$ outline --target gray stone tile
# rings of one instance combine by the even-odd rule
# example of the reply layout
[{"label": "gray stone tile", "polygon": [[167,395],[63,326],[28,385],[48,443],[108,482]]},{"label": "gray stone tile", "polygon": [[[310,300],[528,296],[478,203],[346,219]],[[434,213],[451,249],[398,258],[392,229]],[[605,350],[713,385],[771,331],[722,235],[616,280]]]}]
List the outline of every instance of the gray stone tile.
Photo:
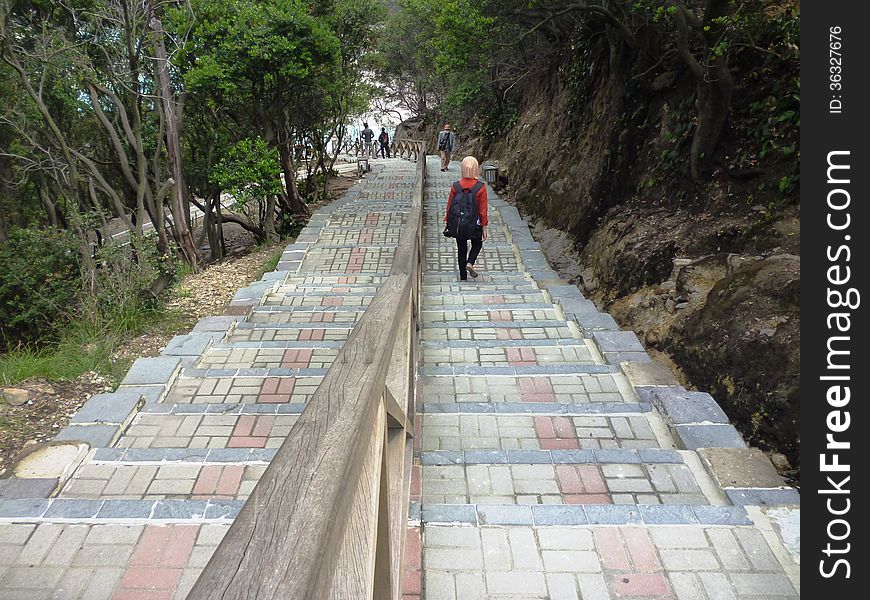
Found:
[{"label": "gray stone tile", "polygon": [[482,504],[477,506],[477,514],[481,525],[501,525],[505,526],[514,525],[530,525],[534,524],[531,507],[527,505],[490,505]]},{"label": "gray stone tile", "polygon": [[47,498],[51,496],[58,488],[59,482],[59,478],[20,478],[13,476],[6,479],[0,479],[0,499],[24,499]]},{"label": "gray stone tile", "polygon": [[62,429],[54,438],[54,440],[65,441],[78,441],[86,443],[93,448],[106,448],[112,446],[120,431],[119,427],[115,425],[99,424],[91,425],[70,425]]},{"label": "gray stone tile", "polygon": [[736,505],[757,505],[761,506],[768,505],[778,505],[780,504],[791,505],[800,503],[800,493],[796,490],[792,488],[778,489],[755,489],[738,488],[725,490],[726,495],[731,502]]},{"label": "gray stone tile", "polygon": [[588,516],[582,505],[531,505],[532,515],[536,526],[544,526],[553,525],[558,526],[585,525],[589,523]]},{"label": "gray stone tile", "polygon": [[642,524],[642,517],[636,505],[585,505],[586,514],[589,524],[611,525],[638,524]]},{"label": "gray stone tile", "polygon": [[69,423],[76,424],[93,424],[100,423],[118,425],[127,423],[139,407],[143,404],[144,400],[140,394],[133,392],[126,391],[94,395],[74,414]]},{"label": "gray stone tile", "polygon": [[121,384],[125,385],[168,384],[174,376],[180,364],[180,359],[176,357],[163,356],[159,357],[140,358],[136,360],[124,379]]},{"label": "gray stone tile", "polygon": [[745,448],[746,444],[740,435],[732,425],[713,424],[709,425],[678,425],[673,428],[685,449],[694,450],[702,448],[715,448],[720,447]]},{"label": "gray stone tile", "polygon": [[43,517],[49,519],[87,519],[95,517],[99,512],[103,504],[104,500],[71,499],[63,498],[57,498],[52,500],[51,504]]},{"label": "gray stone tile", "polygon": [[465,523],[475,525],[477,524],[477,514],[474,505],[450,504],[422,504],[422,523]]}]

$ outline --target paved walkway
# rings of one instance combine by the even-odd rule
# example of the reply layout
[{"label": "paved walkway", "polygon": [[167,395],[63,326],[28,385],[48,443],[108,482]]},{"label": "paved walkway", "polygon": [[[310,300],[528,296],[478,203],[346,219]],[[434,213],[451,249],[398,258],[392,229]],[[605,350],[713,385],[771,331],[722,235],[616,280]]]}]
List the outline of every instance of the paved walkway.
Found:
[{"label": "paved walkway", "polygon": [[159,358],[138,359],[116,392],[92,397],[56,439],[83,441],[90,446],[71,444],[33,456],[26,478],[13,478],[0,483],[0,595],[1,599],[163,600],[184,598],[354,326],[390,270],[393,250],[409,209],[417,165],[406,160],[372,161],[375,171],[337,202],[318,210],[294,243],[288,246],[276,271],[237,293],[225,315],[202,319],[190,334],[174,338]]},{"label": "paved walkway", "polygon": [[[796,493],[784,488],[764,456],[747,449],[711,397],[679,388],[667,372],[650,362],[639,343],[552,271],[515,209],[491,195],[489,238],[479,261],[480,279],[458,283],[453,243],[440,235],[446,192],[459,167],[442,174],[432,156],[427,163],[425,257],[421,379],[405,585],[406,599],[540,598],[726,600],[798,597],[798,570],[783,542],[794,528],[778,528],[795,518]],[[186,594],[386,275],[412,196],[415,164],[395,159],[373,162],[376,171],[339,201],[317,212],[272,273],[238,293],[225,315],[203,319],[189,335],[176,337],[159,358],[139,359],[115,393],[93,397],[56,438],[66,445],[39,450],[0,486],[0,598],[127,599],[181,599]]]},{"label": "paved walkway", "polygon": [[477,265],[481,277],[460,283],[455,272],[455,243],[441,236],[447,191],[459,168],[442,174],[430,157],[425,202],[426,216],[421,385],[417,446],[418,467],[412,485],[412,499],[421,501],[420,528],[412,530],[412,546],[422,547],[422,561],[408,577],[407,592],[421,593],[426,600],[467,600],[488,598],[733,600],[798,597],[799,578],[796,565],[778,537],[775,518],[794,516],[794,511],[776,506],[799,501],[793,490],[782,489],[780,480],[763,454],[749,450],[710,396],[681,389],[667,371],[651,361],[632,332],[619,332],[616,324],[552,271],[516,210],[491,194],[489,236]]}]

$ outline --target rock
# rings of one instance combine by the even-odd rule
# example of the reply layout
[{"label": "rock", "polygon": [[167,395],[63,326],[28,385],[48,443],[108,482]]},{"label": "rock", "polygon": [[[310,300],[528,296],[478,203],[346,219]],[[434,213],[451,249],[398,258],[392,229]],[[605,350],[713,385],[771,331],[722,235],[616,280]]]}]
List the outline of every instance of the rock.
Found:
[{"label": "rock", "polygon": [[16,388],[4,388],[2,391],[2,397],[12,406],[21,406],[27,403],[29,399],[29,391],[24,389]]},{"label": "rock", "polygon": [[774,465],[777,470],[781,472],[791,470],[792,466],[788,459],[784,454],[780,453],[772,453],[769,457],[771,461]]},{"label": "rock", "polygon": [[672,298],[668,298],[665,302],[665,307],[667,311],[671,313],[675,312],[676,308],[676,303]]},{"label": "rock", "polygon": [[678,302],[674,305],[676,310],[681,310],[685,309],[689,306],[689,302],[687,301],[681,301],[683,302]]}]

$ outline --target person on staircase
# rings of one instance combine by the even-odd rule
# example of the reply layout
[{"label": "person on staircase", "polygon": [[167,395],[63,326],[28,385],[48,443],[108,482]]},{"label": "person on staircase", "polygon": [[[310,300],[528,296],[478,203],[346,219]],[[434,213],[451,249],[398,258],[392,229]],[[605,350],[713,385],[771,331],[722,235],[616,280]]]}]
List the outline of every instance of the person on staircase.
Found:
[{"label": "person on staircase", "polygon": [[[474,266],[486,236],[486,227],[488,223],[488,204],[487,189],[484,183],[479,180],[479,164],[475,157],[467,156],[461,162],[461,172],[462,178],[451,185],[444,220],[446,224],[444,235],[456,238],[459,275],[460,280],[467,280],[468,273],[475,279],[479,274]],[[471,243],[470,253],[467,245]]]},{"label": "person on staircase", "polygon": [[361,132],[360,136],[363,143],[363,156],[366,158],[374,158],[375,154],[373,150],[373,146],[372,142],[374,137],[374,133],[367,122],[363,122],[364,128]]},{"label": "person on staircase", "polygon": [[390,158],[389,139],[389,135],[386,130],[383,126],[381,132],[378,138],[378,141],[380,145],[380,150],[381,158]]},{"label": "person on staircase", "polygon": [[439,133],[438,142],[438,148],[441,160],[441,172],[448,171],[451,154],[454,147],[455,137],[449,124],[445,124],[444,129]]}]

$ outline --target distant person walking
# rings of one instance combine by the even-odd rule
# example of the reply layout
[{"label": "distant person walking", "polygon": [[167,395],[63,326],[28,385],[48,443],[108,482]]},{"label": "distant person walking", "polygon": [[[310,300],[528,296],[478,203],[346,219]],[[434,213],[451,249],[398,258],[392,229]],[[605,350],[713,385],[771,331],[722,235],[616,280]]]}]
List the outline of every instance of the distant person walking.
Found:
[{"label": "distant person walking", "polygon": [[438,148],[441,160],[441,171],[443,172],[448,170],[452,150],[453,150],[455,139],[454,135],[449,124],[445,124],[444,129],[439,133],[438,142]]},{"label": "distant person walking", "polygon": [[[475,279],[479,274],[474,266],[486,235],[486,227],[488,223],[488,203],[486,186],[479,178],[479,163],[474,157],[468,156],[461,161],[461,179],[452,184],[449,195],[444,220],[446,224],[444,235],[456,238],[459,275],[460,280],[467,280],[468,273]],[[471,249],[469,254],[468,244],[470,240]]]},{"label": "distant person walking", "polygon": [[370,129],[368,123],[364,122],[364,128],[361,133],[361,138],[363,142],[363,157],[374,157],[373,146],[372,141],[374,137],[374,133],[372,129]]},{"label": "distant person walking", "polygon": [[389,135],[383,127],[378,139],[380,146],[380,153],[382,158],[390,158],[389,139]]}]

